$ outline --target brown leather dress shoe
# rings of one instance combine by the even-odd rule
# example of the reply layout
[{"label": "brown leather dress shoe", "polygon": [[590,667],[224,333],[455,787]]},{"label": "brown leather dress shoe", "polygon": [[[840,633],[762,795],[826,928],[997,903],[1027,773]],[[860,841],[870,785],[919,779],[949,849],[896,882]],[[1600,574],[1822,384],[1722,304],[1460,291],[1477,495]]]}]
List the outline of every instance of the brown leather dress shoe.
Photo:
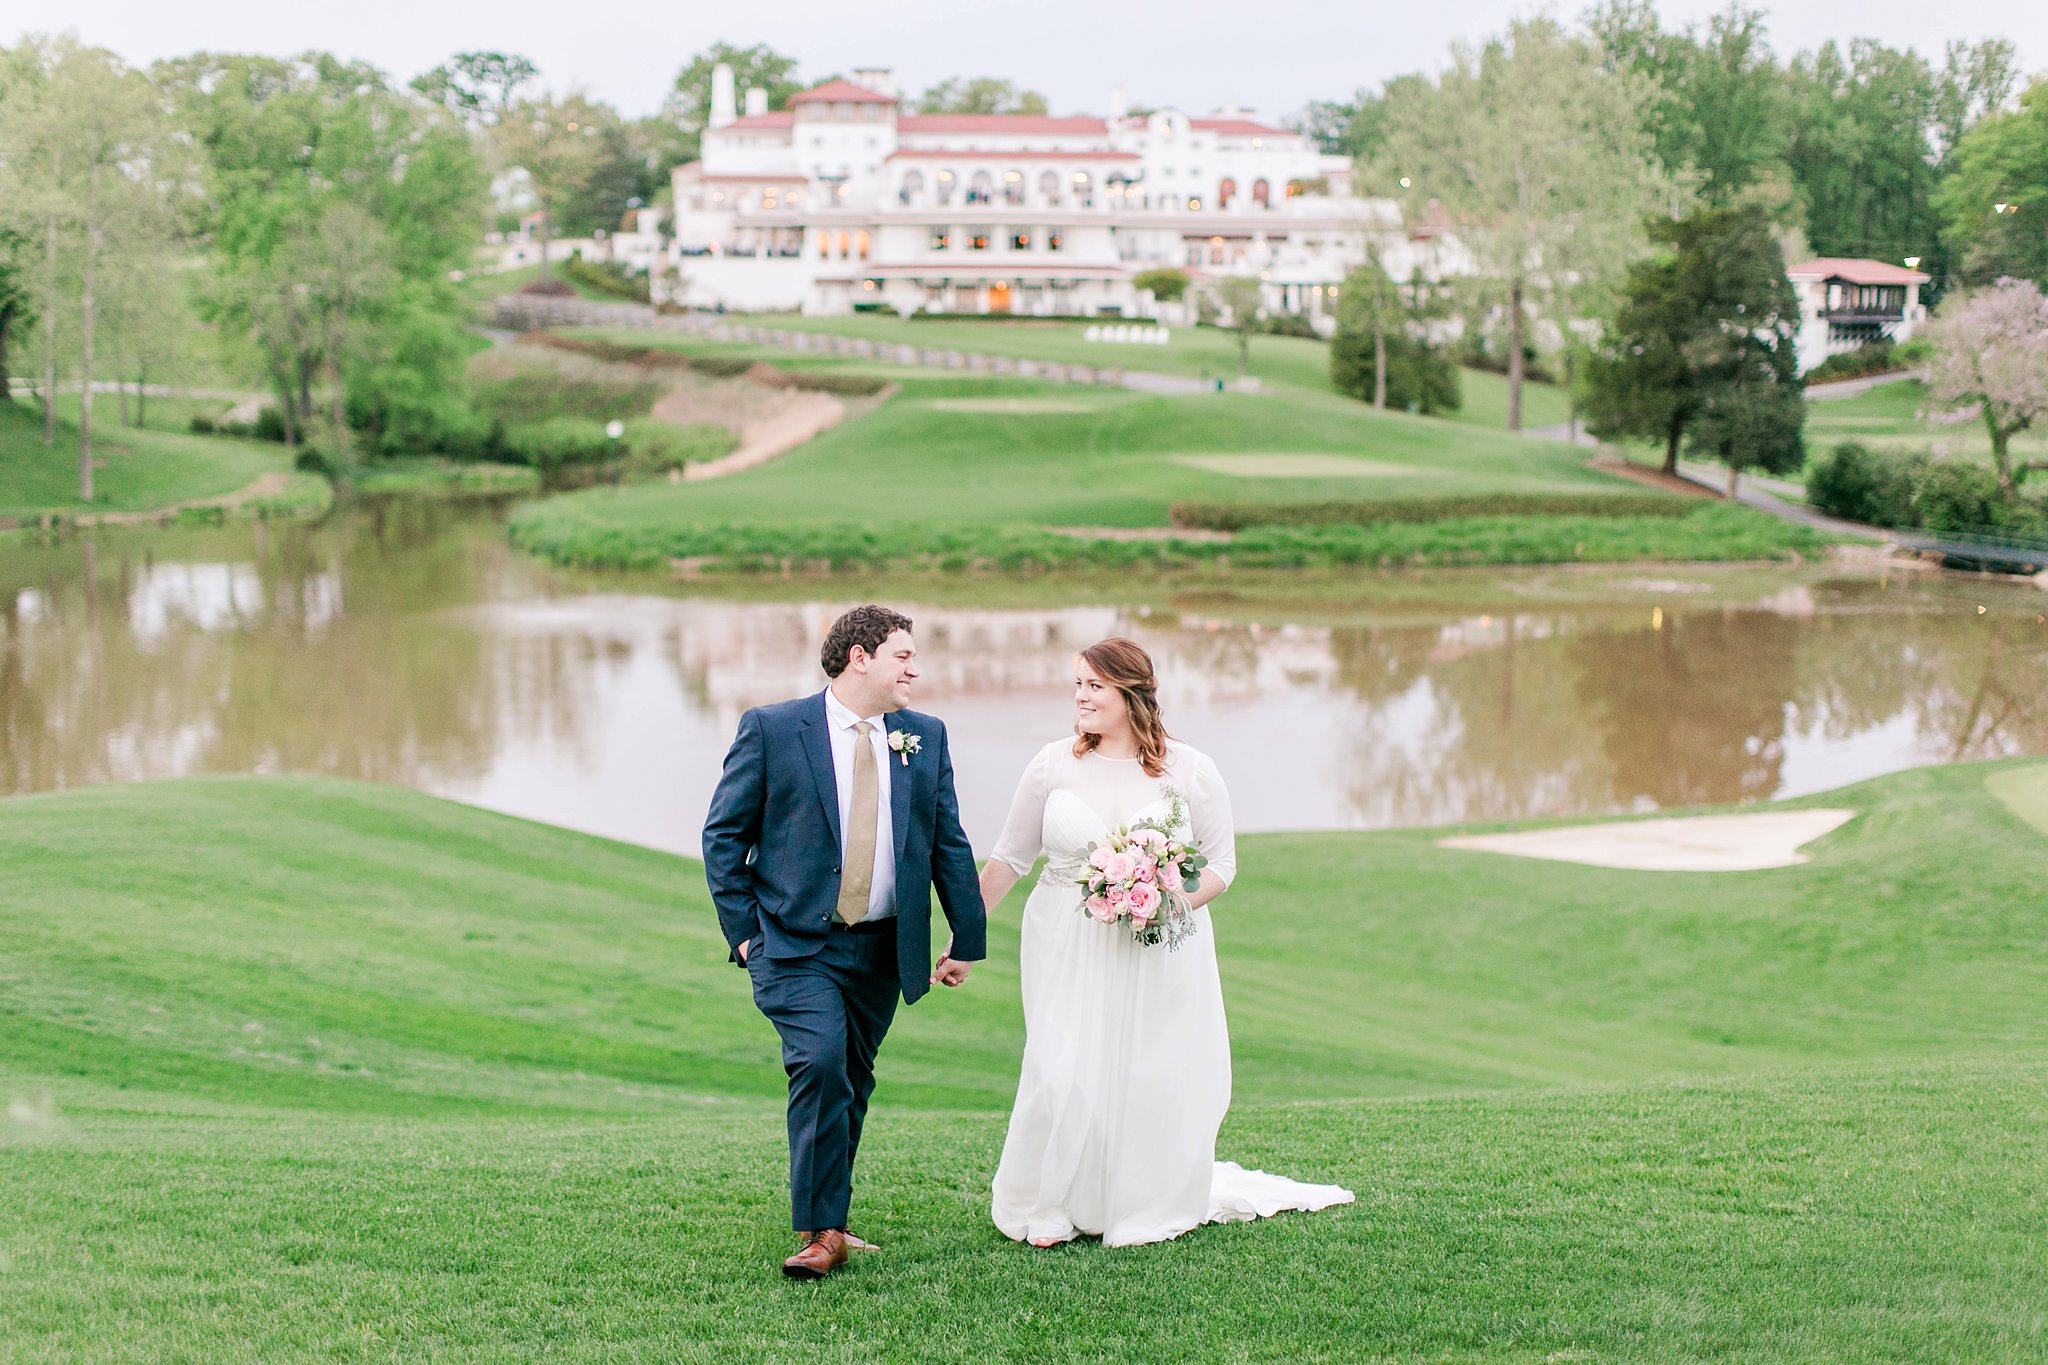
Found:
[{"label": "brown leather dress shoe", "polygon": [[784,1276],[796,1279],[820,1279],[847,1261],[847,1242],[845,1233],[837,1228],[815,1232],[801,1250],[783,1262]]}]

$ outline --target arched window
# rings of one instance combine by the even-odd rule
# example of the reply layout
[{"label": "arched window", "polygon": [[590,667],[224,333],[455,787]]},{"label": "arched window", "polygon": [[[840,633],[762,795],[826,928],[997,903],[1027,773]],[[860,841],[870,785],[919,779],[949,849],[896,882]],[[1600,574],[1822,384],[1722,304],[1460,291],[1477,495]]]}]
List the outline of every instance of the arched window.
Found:
[{"label": "arched window", "polygon": [[819,245],[819,257],[826,260],[831,256],[832,234],[826,231],[822,231],[817,234]]},{"label": "arched window", "polygon": [[922,196],[925,186],[925,180],[922,171],[912,168],[904,174],[899,198],[901,203],[908,205],[918,201]]},{"label": "arched window", "polygon": [[1074,171],[1071,177],[1075,199],[1079,207],[1092,207],[1093,199],[1093,183],[1090,174],[1085,171]]},{"label": "arched window", "polygon": [[1216,198],[1216,204],[1219,209],[1227,209],[1237,192],[1236,182],[1231,178],[1226,177],[1220,181]]},{"label": "arched window", "polygon": [[1024,174],[1019,170],[1011,169],[1003,172],[1003,197],[1005,204],[1013,206],[1023,205],[1025,198]]},{"label": "arched window", "polygon": [[836,235],[836,242],[837,254],[840,259],[844,259],[848,256],[850,244],[849,232],[841,229]]},{"label": "arched window", "polygon": [[869,260],[870,252],[870,234],[865,230],[860,230],[855,235],[855,249],[860,260]]},{"label": "arched window", "polygon": [[1058,206],[1060,202],[1061,182],[1058,173],[1052,170],[1045,170],[1039,178],[1038,191],[1042,203],[1048,206]]},{"label": "arched window", "polygon": [[1259,179],[1254,182],[1251,189],[1251,196],[1255,204],[1266,207],[1270,207],[1270,184],[1264,179]]},{"label": "arched window", "polygon": [[994,183],[989,171],[976,171],[971,178],[966,196],[966,202],[970,204],[987,204],[993,202],[994,190]]},{"label": "arched window", "polygon": [[936,175],[935,199],[937,204],[942,206],[950,204],[958,183],[954,171],[941,169]]}]

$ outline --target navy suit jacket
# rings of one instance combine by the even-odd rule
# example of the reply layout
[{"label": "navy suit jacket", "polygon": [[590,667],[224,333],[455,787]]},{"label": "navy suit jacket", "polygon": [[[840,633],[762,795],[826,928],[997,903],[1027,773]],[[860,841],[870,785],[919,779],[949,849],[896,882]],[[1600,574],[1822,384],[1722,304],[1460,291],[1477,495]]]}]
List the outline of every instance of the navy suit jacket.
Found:
[{"label": "navy suit jacket", "polygon": [[[734,963],[741,944],[760,939],[749,950],[779,960],[815,954],[832,931],[841,881],[838,797],[823,692],[809,697],[748,710],[742,717],[707,815],[702,844],[708,884]],[[961,827],[945,728],[936,718],[904,709],[886,717],[887,729],[919,736],[920,750],[891,771],[899,982],[904,1000],[914,1002],[927,991],[931,965],[931,893],[935,888],[952,932],[951,958],[975,962],[985,957],[985,916],[972,849]]]}]

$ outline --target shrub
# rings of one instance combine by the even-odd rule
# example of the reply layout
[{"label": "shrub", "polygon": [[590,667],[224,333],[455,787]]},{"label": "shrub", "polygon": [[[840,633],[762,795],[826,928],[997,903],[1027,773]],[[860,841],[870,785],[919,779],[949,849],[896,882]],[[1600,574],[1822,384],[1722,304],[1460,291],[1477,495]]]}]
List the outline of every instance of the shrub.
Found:
[{"label": "shrub", "polygon": [[688,358],[689,368],[708,376],[716,378],[735,378],[746,374],[757,362],[742,358],[727,356],[703,356]]},{"label": "shrub", "polygon": [[1172,302],[1180,300],[1185,294],[1191,279],[1185,271],[1171,267],[1160,267],[1141,272],[1132,279],[1133,288],[1142,291],[1149,290],[1159,302]]},{"label": "shrub", "polygon": [[1886,528],[1908,527],[1916,524],[1915,477],[1922,456],[1909,461],[1873,453],[1858,442],[1844,442],[1813,464],[1806,481],[1807,499],[1818,510],[1843,519]]},{"label": "shrub", "polygon": [[1171,505],[1170,518],[1176,527],[1233,532],[1256,526],[1416,524],[1475,517],[1519,516],[1524,517],[1682,517],[1699,508],[1700,500],[1652,492],[1504,493],[1280,504],[1184,501]]},{"label": "shrub", "polygon": [[581,377],[566,375],[544,365],[534,365],[508,375],[493,377],[471,376],[470,397],[477,410],[510,426],[546,421],[556,417],[576,417],[602,422],[644,415],[663,392],[664,384],[653,376],[610,375]]},{"label": "shrub", "polygon": [[1892,357],[1894,365],[1900,368],[1918,368],[1926,365],[1932,357],[1932,345],[1923,337],[1916,337],[1894,347]]},{"label": "shrub", "polygon": [[194,434],[208,435],[216,432],[216,424],[213,419],[202,414],[195,414],[190,419],[190,431]]},{"label": "shrub", "polygon": [[[1461,389],[1458,372],[1440,350],[1403,332],[1391,332],[1386,336],[1387,402],[1391,407],[1429,414],[1457,410],[1461,405]],[[1369,333],[1340,332],[1331,343],[1330,363],[1332,384],[1339,391],[1368,402],[1374,397],[1376,365],[1374,339]]]},{"label": "shrub", "polygon": [[870,375],[834,373],[799,372],[790,375],[792,382],[790,386],[797,389],[849,396],[870,396],[879,392],[887,386],[887,380]]},{"label": "shrub", "polygon": [[874,303],[857,303],[853,305],[853,311],[858,314],[864,314],[887,317],[899,317],[900,313],[894,305],[882,302]]},{"label": "shrub", "polygon": [[1914,500],[1920,524],[1935,533],[1999,526],[2003,500],[1996,475],[1986,466],[1959,460],[1939,460],[1926,463],[1916,472]]},{"label": "shrub", "polygon": [[1879,338],[1849,351],[1829,356],[1807,373],[1806,378],[1810,383],[1822,383],[1891,371],[1899,367],[1895,345],[1889,338]]},{"label": "shrub", "polygon": [[570,285],[550,276],[545,276],[522,287],[518,292],[522,294],[549,297],[577,297],[577,291]]},{"label": "shrub", "polygon": [[1307,317],[1295,314],[1279,314],[1266,319],[1260,330],[1267,334],[1317,340],[1321,337]]},{"label": "shrub", "polygon": [[[1488,347],[1478,328],[1468,327],[1464,336],[1455,346],[1451,357],[1457,364],[1501,375],[1508,373],[1508,356]],[[1524,345],[1524,379],[1546,383],[1556,383],[1554,374],[1541,362],[1533,348]]]},{"label": "shrub", "polygon": [[563,274],[591,291],[624,300],[646,302],[650,298],[646,275],[626,271],[614,262],[588,262],[577,251],[561,267]]},{"label": "shrub", "polygon": [[688,464],[708,462],[730,453],[738,441],[730,428],[715,424],[678,425],[650,420],[628,424],[623,443],[623,471],[631,477],[644,478],[663,476]]}]

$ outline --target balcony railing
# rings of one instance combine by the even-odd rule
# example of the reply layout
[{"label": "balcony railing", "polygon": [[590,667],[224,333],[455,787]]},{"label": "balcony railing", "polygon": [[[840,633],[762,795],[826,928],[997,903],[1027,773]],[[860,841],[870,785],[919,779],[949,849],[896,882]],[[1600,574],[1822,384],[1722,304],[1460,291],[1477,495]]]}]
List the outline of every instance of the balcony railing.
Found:
[{"label": "balcony railing", "polygon": [[1822,317],[1832,324],[1878,324],[1903,322],[1904,318],[1904,309],[1902,305],[1897,307],[1869,306],[1849,306],[1822,309]]}]

